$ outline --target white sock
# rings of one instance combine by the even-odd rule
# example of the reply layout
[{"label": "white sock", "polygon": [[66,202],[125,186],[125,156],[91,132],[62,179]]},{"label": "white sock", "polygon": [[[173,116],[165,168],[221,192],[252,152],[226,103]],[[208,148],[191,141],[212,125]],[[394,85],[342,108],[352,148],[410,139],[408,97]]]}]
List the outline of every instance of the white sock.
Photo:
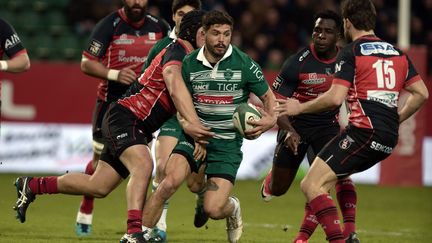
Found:
[{"label": "white sock", "polygon": [[86,224],[91,225],[92,223],[92,219],[93,215],[91,214],[86,214],[79,211],[78,210],[77,219],[76,217],[76,222],[82,224]]},{"label": "white sock", "polygon": [[229,198],[230,200],[234,205],[234,210],[233,208],[232,216],[235,216],[239,208],[239,204],[237,200],[236,200],[232,197]]}]

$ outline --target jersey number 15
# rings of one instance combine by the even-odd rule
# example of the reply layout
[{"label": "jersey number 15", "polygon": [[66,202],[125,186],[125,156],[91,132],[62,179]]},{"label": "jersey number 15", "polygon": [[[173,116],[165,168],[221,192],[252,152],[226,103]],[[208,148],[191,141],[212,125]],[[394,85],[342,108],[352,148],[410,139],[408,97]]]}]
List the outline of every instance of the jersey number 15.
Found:
[{"label": "jersey number 15", "polygon": [[396,86],[396,81],[395,72],[392,66],[393,66],[393,61],[389,60],[384,60],[380,59],[371,66],[376,70],[377,80],[377,87],[379,88],[383,88],[392,89]]}]

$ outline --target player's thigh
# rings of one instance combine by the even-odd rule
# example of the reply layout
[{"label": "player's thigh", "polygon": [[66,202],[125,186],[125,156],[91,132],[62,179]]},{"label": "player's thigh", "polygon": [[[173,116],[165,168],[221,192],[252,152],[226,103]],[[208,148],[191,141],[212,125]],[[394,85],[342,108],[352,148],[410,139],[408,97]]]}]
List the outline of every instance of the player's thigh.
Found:
[{"label": "player's thigh", "polygon": [[170,157],[168,161],[165,169],[165,173],[166,175],[164,179],[165,184],[169,183],[169,185],[168,186],[177,188],[177,187],[181,185],[181,184],[191,173],[191,168],[187,158],[184,155],[176,153],[173,153]]},{"label": "player's thigh", "polygon": [[301,183],[301,190],[305,193],[306,197],[310,200],[322,194],[322,193],[326,193],[332,188],[333,188],[337,180],[337,176],[330,166],[325,163],[320,157],[316,157],[305,177]]},{"label": "player's thigh", "polygon": [[178,138],[177,137],[169,136],[158,136],[155,145],[155,150],[156,162],[158,166],[160,166],[165,165],[168,159],[171,154],[173,149],[174,149],[178,142]]},{"label": "player's thigh", "polygon": [[143,172],[144,169],[146,173],[147,174],[151,173],[153,166],[153,164],[149,149],[146,144],[135,144],[131,146],[126,148],[121,154],[119,158],[125,166],[130,172],[130,173]]},{"label": "player's thigh", "polygon": [[93,175],[90,177],[89,181],[89,185],[93,185],[91,186],[97,191],[99,191],[99,194],[105,196],[110,192],[116,188],[122,181],[123,180],[121,176],[117,172],[114,168],[104,161],[100,160],[96,169]]}]

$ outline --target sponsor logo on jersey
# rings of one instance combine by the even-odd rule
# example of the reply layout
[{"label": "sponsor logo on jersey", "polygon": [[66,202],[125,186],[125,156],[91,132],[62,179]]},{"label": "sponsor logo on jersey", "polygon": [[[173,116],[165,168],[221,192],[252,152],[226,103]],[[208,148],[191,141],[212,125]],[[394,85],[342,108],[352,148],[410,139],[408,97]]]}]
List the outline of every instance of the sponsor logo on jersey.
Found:
[{"label": "sponsor logo on jersey", "polygon": [[194,146],[190,143],[186,141],[180,141],[179,144],[182,145],[183,145],[192,149],[194,149]]},{"label": "sponsor logo on jersey", "polygon": [[273,89],[275,90],[279,90],[279,88],[280,88],[282,84],[282,80],[280,76],[277,76],[272,85]]},{"label": "sponsor logo on jersey", "polygon": [[263,80],[264,76],[259,66],[256,64],[252,62],[251,63],[250,70],[251,70],[254,75],[255,75],[258,80]]},{"label": "sponsor logo on jersey", "polygon": [[397,107],[399,92],[395,91],[375,90],[368,90],[367,93],[367,100],[369,100],[381,103],[391,108],[393,108]]},{"label": "sponsor logo on jersey", "polygon": [[15,33],[5,40],[4,50],[7,50],[15,46],[21,42],[20,39],[16,33]]},{"label": "sponsor logo on jersey", "polygon": [[310,50],[309,49],[304,52],[302,54],[299,58],[298,60],[301,62],[310,54]]},{"label": "sponsor logo on jersey", "polygon": [[209,84],[197,83],[199,84],[193,84],[193,90],[196,91],[204,91],[209,90]]},{"label": "sponsor logo on jersey", "polygon": [[212,104],[233,104],[233,100],[234,100],[233,96],[217,96],[199,95],[195,95],[194,97],[199,103]]},{"label": "sponsor logo on jersey", "polygon": [[230,69],[226,69],[224,73],[224,78],[229,81],[233,76],[234,74],[232,70]]},{"label": "sponsor logo on jersey", "polygon": [[354,141],[351,137],[347,135],[346,138],[342,139],[339,143],[339,147],[344,150],[348,149]]},{"label": "sponsor logo on jersey", "polygon": [[371,145],[370,146],[371,149],[388,154],[391,154],[393,150],[393,148],[385,145],[383,145],[375,141],[372,141]]},{"label": "sponsor logo on jersey", "polygon": [[96,40],[92,40],[90,43],[90,45],[88,49],[90,53],[91,54],[95,56],[98,56],[100,53],[103,46],[104,45],[100,42]]},{"label": "sponsor logo on jersey", "polygon": [[120,38],[113,41],[115,44],[122,45],[130,45],[134,43],[136,41],[133,39],[129,39],[127,38],[127,34],[123,34],[119,37]]},{"label": "sponsor logo on jersey", "polygon": [[326,78],[325,77],[321,78],[319,78],[317,73],[308,73],[308,79],[302,80],[302,84],[303,83],[307,85],[312,85],[321,84],[325,82],[326,80]]},{"label": "sponsor logo on jersey", "polygon": [[366,42],[368,43],[364,43],[360,44],[360,50],[362,55],[382,54],[385,55],[399,55],[399,51],[395,50],[394,46],[388,43],[384,42]]},{"label": "sponsor logo on jersey", "polygon": [[142,62],[142,63],[146,61],[147,57],[148,56],[143,57],[135,56],[126,56],[126,51],[124,50],[119,50],[118,60],[121,62]]},{"label": "sponsor logo on jersey", "polygon": [[331,76],[332,75],[332,71],[331,68],[325,68],[325,72],[327,76]]}]

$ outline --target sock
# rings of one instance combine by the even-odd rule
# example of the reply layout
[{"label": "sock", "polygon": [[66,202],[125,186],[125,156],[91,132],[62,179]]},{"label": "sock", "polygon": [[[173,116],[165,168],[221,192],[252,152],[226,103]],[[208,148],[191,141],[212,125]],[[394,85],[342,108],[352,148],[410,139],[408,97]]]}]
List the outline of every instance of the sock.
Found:
[{"label": "sock", "polygon": [[34,194],[54,194],[58,193],[57,182],[57,176],[51,176],[47,177],[35,177],[29,181],[29,186],[31,190]]},{"label": "sock", "polygon": [[331,243],[345,243],[345,241],[340,226],[340,222],[335,204],[329,194],[322,194],[309,202],[310,207],[316,216],[324,231],[327,237],[327,240]]},{"label": "sock", "polygon": [[130,234],[131,234],[143,231],[142,230],[142,210],[128,210],[127,229],[127,233]]},{"label": "sock", "polygon": [[197,197],[197,198],[196,202],[197,206],[202,206],[204,203],[204,196],[206,191],[206,187],[204,187],[200,192],[196,193]]},{"label": "sock", "polygon": [[[168,200],[164,202],[163,209],[162,213],[156,225],[156,226],[158,229],[166,232],[167,226],[166,221],[168,208],[169,204]],[[154,181],[156,180],[153,180],[152,183],[152,192],[154,192],[156,190],[159,185],[160,184]]]},{"label": "sock", "polygon": [[235,216],[239,208],[239,204],[238,201],[236,201],[233,197],[229,197],[229,200],[234,204],[234,208],[232,214],[230,215]]},{"label": "sock", "polygon": [[[86,214],[92,214],[94,202],[94,198],[92,197],[87,196],[83,196],[83,200],[81,201],[80,208],[80,212]],[[90,160],[87,165],[85,170],[85,174],[90,175],[91,175],[94,173],[93,162],[94,161]]]},{"label": "sock", "polygon": [[350,233],[355,232],[356,228],[355,227],[356,205],[357,201],[357,196],[356,192],[355,187],[351,179],[345,179],[347,180],[338,181],[336,185],[337,199],[342,213],[344,224],[344,229],[343,234],[346,239]]},{"label": "sock", "polygon": [[294,241],[301,240],[305,241],[308,240],[315,230],[319,223],[316,217],[313,213],[309,204],[307,202],[305,205],[305,211],[304,218],[299,231]]}]

